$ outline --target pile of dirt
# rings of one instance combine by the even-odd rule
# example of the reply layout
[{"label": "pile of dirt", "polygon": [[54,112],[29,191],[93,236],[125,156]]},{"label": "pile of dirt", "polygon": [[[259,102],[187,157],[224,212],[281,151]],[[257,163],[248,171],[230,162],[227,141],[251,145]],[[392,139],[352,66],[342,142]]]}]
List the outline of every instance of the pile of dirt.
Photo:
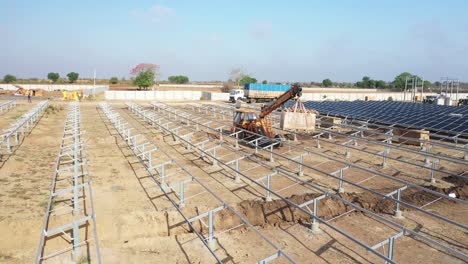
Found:
[{"label": "pile of dirt", "polygon": [[466,178],[454,176],[451,176],[453,175],[442,178],[442,179],[447,182],[454,184],[455,186],[453,187],[441,189],[439,188],[435,189],[436,191],[441,192],[446,194],[455,193],[457,198],[461,199],[466,200],[468,199],[468,181]]},{"label": "pile of dirt", "polygon": [[[290,223],[298,223],[308,225],[312,220],[309,214],[290,205],[282,200],[265,201],[261,200],[246,200],[234,206],[234,209],[244,218],[253,225],[262,227],[271,226],[278,226],[285,222]],[[370,193],[344,193],[339,195],[342,198],[369,211],[379,214],[384,214],[393,215],[396,208],[395,202]],[[347,212],[355,208],[333,197],[327,197],[318,201],[318,217],[327,220]],[[422,206],[435,200],[439,197],[437,196],[415,188],[407,188],[401,192],[401,200],[416,206]],[[214,227],[219,230],[226,230],[237,226],[241,224],[240,220],[234,213],[229,210],[223,210],[214,214],[215,222]],[[289,201],[299,205],[311,201],[319,196],[319,194],[310,194],[288,196]],[[193,224],[195,229],[200,232],[207,233],[207,226],[196,220]],[[188,229],[170,230],[170,234],[190,232]],[[202,207],[204,206],[190,209],[192,211],[205,212],[210,209]],[[307,207],[302,207],[308,212],[312,213],[313,209],[313,202]],[[173,220],[177,220],[178,226],[184,222],[178,216],[174,216]],[[401,204],[401,210],[406,211],[411,209]],[[395,190],[379,190],[380,193],[388,193]],[[449,190],[437,190],[443,192],[449,192]],[[167,226],[176,226],[173,222]],[[452,201],[446,201],[449,203],[455,203]]]}]

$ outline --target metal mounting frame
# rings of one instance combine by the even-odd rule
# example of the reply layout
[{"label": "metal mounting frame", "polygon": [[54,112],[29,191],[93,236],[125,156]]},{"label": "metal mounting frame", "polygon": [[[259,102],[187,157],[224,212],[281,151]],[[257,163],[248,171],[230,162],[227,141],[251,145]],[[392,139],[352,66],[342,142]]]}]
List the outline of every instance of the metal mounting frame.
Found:
[{"label": "metal mounting frame", "polygon": [[[407,231],[411,233],[411,234],[420,238],[424,238],[425,241],[429,242],[434,245],[438,246],[456,255],[465,259],[468,257],[465,254],[444,245],[434,240],[424,236],[416,232],[407,229],[403,226],[391,221],[383,221],[392,225]],[[379,195],[388,199],[396,202],[403,203],[407,206],[414,209],[419,209],[419,208],[403,202],[399,200],[391,198],[370,189],[361,186],[352,182],[346,181],[348,180],[341,179],[336,176],[321,172],[326,175],[332,177],[342,180],[356,187],[358,187],[375,194]],[[455,225],[465,229],[467,228],[463,225],[446,218],[440,217],[436,215],[423,210],[423,212],[439,219]],[[368,213],[381,220],[386,220],[378,215],[376,215],[369,211],[365,209],[357,207],[352,203],[345,200],[341,200],[343,202],[348,205],[353,206],[358,210]],[[167,106],[160,103],[152,105],[156,108],[158,108],[157,112],[161,113],[161,110],[165,111],[170,112],[170,107]],[[135,112],[135,109],[140,107],[131,104],[132,111]],[[355,168],[357,167],[348,163],[343,163]],[[240,173],[243,176],[249,179],[251,179],[244,174]],[[332,197],[340,200],[340,198],[335,196]],[[206,129],[214,129],[210,127],[206,127]],[[225,167],[235,170],[229,166]],[[290,158],[284,157],[283,158],[291,160]],[[303,183],[306,185],[311,185],[308,183]],[[280,154],[275,153],[276,156]],[[413,184],[407,183],[411,186]],[[420,187],[420,189],[426,189],[421,187]],[[410,187],[416,187],[415,185]],[[384,259],[389,260],[385,257]],[[274,193],[280,197],[279,195]],[[320,221],[319,219],[316,220]]]},{"label": "metal mounting frame", "polygon": [[[79,262],[83,260],[94,261],[101,264],[101,258],[96,226],[96,217],[94,207],[92,188],[92,180],[87,167],[88,162],[85,160],[84,147],[84,143],[82,140],[81,119],[79,102],[73,102],[69,104],[69,111],[66,118],[62,140],[59,153],[57,157],[54,176],[52,182],[36,257],[34,262],[38,264],[46,260],[59,256],[66,252],[71,251],[71,259],[75,262]],[[49,249],[50,240],[58,241],[53,244],[64,244],[62,249],[58,250],[54,247]],[[94,243],[94,251],[89,248],[83,250],[83,246],[90,247],[90,243]],[[84,232],[87,237],[93,237],[90,239],[82,240]],[[88,235],[88,226],[92,226],[92,233]],[[65,213],[57,214],[58,210]],[[64,204],[58,208],[53,207]]]}]

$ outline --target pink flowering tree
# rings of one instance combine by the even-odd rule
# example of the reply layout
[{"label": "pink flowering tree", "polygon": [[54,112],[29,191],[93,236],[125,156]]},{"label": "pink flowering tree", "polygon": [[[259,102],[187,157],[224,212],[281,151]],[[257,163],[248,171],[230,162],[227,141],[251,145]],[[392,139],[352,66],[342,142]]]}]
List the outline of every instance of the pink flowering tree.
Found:
[{"label": "pink flowering tree", "polygon": [[154,64],[142,63],[140,64],[139,64],[130,71],[130,74],[135,75],[137,75],[136,76],[133,81],[134,85],[138,86],[140,91],[142,89],[146,90],[155,83],[155,79],[159,74],[159,65]]}]

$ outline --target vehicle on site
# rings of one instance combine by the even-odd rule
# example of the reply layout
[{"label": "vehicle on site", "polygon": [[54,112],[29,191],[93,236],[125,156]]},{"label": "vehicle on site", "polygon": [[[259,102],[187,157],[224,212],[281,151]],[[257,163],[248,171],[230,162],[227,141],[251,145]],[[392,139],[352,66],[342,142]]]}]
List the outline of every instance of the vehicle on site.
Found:
[{"label": "vehicle on site", "polygon": [[464,99],[459,99],[458,102],[458,106],[468,106],[468,98]]},{"label": "vehicle on site", "polygon": [[247,103],[264,102],[270,102],[277,98],[292,87],[290,85],[272,84],[264,84],[248,83],[244,85],[244,89],[238,89],[230,91],[230,101],[235,102],[239,100],[249,102]]},{"label": "vehicle on site", "polygon": [[[294,84],[287,91],[283,93],[274,101],[264,106],[258,116],[255,110],[251,109],[236,109],[233,119],[233,125],[231,129],[231,133],[239,132],[238,137],[239,139],[243,139],[248,142],[253,141],[259,137],[258,135],[266,137],[258,140],[256,143],[259,147],[266,146],[273,144],[276,140],[267,140],[275,138],[283,139],[282,135],[275,135],[272,126],[272,121],[269,115],[274,111],[279,108],[285,103],[291,99],[302,96],[302,89],[298,84]],[[280,147],[279,143],[274,147]]]},{"label": "vehicle on site", "polygon": [[268,102],[272,101],[291,89],[291,85],[273,84],[264,84],[248,83],[244,85],[244,101],[249,103],[262,102]]},{"label": "vehicle on site", "polygon": [[436,96],[426,96],[423,101],[424,104],[438,104],[438,98],[440,97]]},{"label": "vehicle on site", "polygon": [[234,102],[242,100],[244,100],[244,90],[241,90],[238,89],[230,91],[229,96],[230,94],[229,100],[230,102]]}]

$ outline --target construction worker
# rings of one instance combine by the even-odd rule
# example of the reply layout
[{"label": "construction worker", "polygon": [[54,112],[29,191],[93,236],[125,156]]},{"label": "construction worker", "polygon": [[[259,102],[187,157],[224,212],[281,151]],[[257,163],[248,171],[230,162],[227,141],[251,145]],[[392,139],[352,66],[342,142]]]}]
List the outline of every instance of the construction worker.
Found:
[{"label": "construction worker", "polygon": [[31,100],[31,93],[32,92],[28,91],[28,103],[29,103],[33,102]]}]

